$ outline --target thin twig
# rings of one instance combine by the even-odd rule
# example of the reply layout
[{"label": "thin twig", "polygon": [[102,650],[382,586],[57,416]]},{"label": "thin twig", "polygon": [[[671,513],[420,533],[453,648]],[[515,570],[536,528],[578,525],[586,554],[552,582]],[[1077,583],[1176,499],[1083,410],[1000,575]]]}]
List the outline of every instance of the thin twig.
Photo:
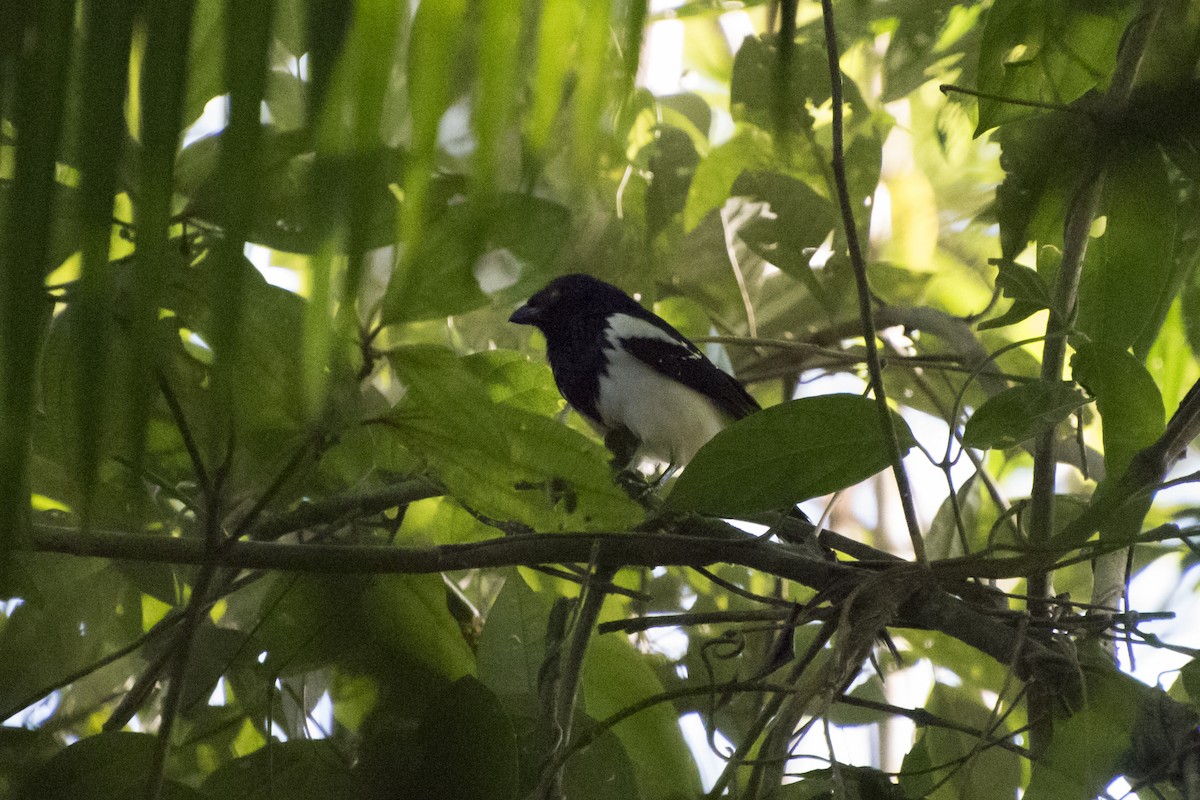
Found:
[{"label": "thin twig", "polygon": [[982,99],[992,100],[1003,104],[1035,108],[1070,113],[1090,117],[1089,113],[1081,109],[1062,104],[1007,97],[951,84],[939,84],[939,91],[948,96],[953,93],[962,94]]},{"label": "thin twig", "polygon": [[839,53],[836,36],[832,0],[822,0],[823,17],[831,87],[832,119],[832,164],[843,225],[856,282],[862,331],[866,348],[866,360],[871,387],[879,413],[880,421],[891,457],[892,468],[916,561],[924,565],[928,563],[910,486],[884,388],[866,266],[858,236],[846,175],[844,144],[843,96]]},{"label": "thin twig", "polygon": [[201,454],[181,406],[162,369],[155,370],[157,382],[174,420],[192,464],[201,491],[206,494],[210,492],[211,486],[210,479]]}]

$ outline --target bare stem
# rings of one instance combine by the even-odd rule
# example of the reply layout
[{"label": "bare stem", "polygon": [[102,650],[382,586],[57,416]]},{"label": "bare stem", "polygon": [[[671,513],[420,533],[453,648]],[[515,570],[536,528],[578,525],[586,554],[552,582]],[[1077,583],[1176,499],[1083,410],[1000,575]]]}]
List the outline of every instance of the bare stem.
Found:
[{"label": "bare stem", "polygon": [[843,225],[856,282],[862,333],[864,337],[869,380],[879,413],[880,421],[891,456],[892,467],[909,535],[917,562],[929,565],[920,531],[910,486],[884,388],[866,268],[850,198],[845,165],[843,95],[832,0],[822,0],[825,35],[831,85],[832,121],[832,164]]}]

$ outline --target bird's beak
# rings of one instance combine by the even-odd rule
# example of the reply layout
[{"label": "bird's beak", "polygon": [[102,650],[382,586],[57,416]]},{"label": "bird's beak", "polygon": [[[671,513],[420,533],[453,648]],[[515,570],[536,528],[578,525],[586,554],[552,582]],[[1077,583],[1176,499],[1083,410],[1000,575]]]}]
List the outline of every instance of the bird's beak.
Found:
[{"label": "bird's beak", "polygon": [[541,312],[536,308],[529,305],[524,305],[519,308],[510,316],[509,321],[516,324],[536,325],[541,320]]}]

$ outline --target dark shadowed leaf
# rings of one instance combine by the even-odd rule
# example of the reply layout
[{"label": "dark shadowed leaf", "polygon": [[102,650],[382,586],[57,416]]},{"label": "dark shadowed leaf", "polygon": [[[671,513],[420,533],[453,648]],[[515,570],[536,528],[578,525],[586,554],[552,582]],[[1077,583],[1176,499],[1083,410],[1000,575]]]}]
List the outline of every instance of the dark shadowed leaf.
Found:
[{"label": "dark shadowed leaf", "polygon": [[430,703],[421,720],[419,732],[422,754],[422,766],[418,780],[419,796],[449,800],[510,800],[518,795],[518,750],[512,724],[495,694],[474,677],[464,677],[451,684]]},{"label": "dark shadowed leaf", "polygon": [[[150,784],[156,743],[154,735],[127,732],[108,732],[82,739],[59,753],[29,778],[18,800],[126,800],[145,795]],[[161,794],[162,800],[198,800],[202,796],[194,789],[168,780]]]},{"label": "dark shadowed leaf", "polygon": [[355,800],[362,797],[362,788],[351,774],[348,764],[332,743],[325,741],[291,741],[281,743],[272,739],[266,746],[248,756],[225,763],[208,777],[201,786],[202,794],[212,800],[224,800],[235,797],[244,800],[273,800],[282,796],[299,800]]},{"label": "dark shadowed leaf", "polygon": [[1086,691],[1083,697],[1083,706],[1070,715],[1068,719],[1055,721],[1053,737],[1043,758],[1033,763],[1032,777],[1024,797],[1028,800],[1088,800],[1104,789],[1121,771],[1141,709],[1150,707],[1154,700],[1155,691],[1131,677],[1118,673],[1110,667],[1085,668]]},{"label": "dark shadowed leaf", "polygon": [[1157,148],[1142,147],[1113,157],[1106,175],[1104,205],[1107,221],[1104,236],[1090,246],[1080,289],[1078,327],[1092,338],[1123,349],[1131,346],[1145,335],[1148,328],[1161,324],[1161,307],[1169,301],[1178,284],[1170,279],[1173,271],[1172,247],[1175,237],[1176,194],[1170,184],[1165,163]]},{"label": "dark shadowed leaf", "polygon": [[[700,451],[680,477],[666,503],[675,510],[731,516],[777,509],[854,485],[887,467],[892,461],[874,401],[857,395],[834,394],[791,401],[756,413],[722,431]],[[894,414],[892,419],[903,452],[916,443],[906,423]]]},{"label": "dark shadowed leaf", "polygon": [[967,446],[985,449],[1013,447],[1056,425],[1067,418],[1073,411],[1087,403],[1088,399],[1070,382],[1051,383],[1039,381],[1013,387],[992,397],[976,410],[965,426],[963,441]]}]

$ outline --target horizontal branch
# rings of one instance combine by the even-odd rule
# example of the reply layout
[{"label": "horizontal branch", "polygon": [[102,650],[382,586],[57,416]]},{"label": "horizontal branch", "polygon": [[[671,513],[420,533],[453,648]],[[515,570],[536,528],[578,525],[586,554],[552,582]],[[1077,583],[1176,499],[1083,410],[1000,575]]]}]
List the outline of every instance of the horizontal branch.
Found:
[{"label": "horizontal branch", "polygon": [[[590,563],[599,552],[598,562],[618,566],[667,566],[702,567],[718,563],[739,565],[808,586],[834,603],[883,569],[907,571],[920,586],[893,626],[939,630],[1004,663],[1012,663],[1019,678],[1028,679],[1036,672],[1057,685],[1074,680],[1074,668],[1041,641],[1021,635],[1013,625],[938,587],[930,574],[908,562],[877,562],[870,567],[830,561],[790,547],[739,534],[734,538],[656,532],[531,534],[502,537],[477,543],[419,547],[362,546],[244,541],[233,542],[214,554],[198,539],[98,531],[84,535],[74,529],[36,524],[31,531],[29,550],[131,561],[200,565],[209,564],[232,568],[343,574],[413,574],[547,564]],[[696,520],[698,528],[715,531],[716,520]]]}]

